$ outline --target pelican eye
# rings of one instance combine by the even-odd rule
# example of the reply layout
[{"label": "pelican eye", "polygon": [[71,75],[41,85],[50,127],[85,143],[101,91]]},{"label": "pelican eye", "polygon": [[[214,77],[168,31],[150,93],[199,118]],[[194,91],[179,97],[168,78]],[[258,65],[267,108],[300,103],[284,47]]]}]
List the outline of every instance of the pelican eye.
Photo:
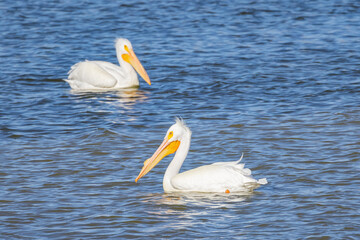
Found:
[{"label": "pelican eye", "polygon": [[127,45],[124,45],[124,49],[128,52],[129,52],[129,49]]},{"label": "pelican eye", "polygon": [[169,132],[168,136],[168,140],[172,138],[173,136],[173,131],[172,131],[170,132]]}]

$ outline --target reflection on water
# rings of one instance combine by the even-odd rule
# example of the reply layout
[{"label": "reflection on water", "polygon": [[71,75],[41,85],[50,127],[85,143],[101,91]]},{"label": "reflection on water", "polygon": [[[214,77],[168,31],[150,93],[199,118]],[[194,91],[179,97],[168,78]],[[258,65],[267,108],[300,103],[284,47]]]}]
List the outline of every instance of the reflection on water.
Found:
[{"label": "reflection on water", "polygon": [[236,206],[236,204],[247,200],[251,198],[252,193],[248,193],[244,192],[243,194],[241,193],[228,194],[224,193],[184,193],[168,194],[164,194],[161,203],[168,205],[177,205],[181,204],[189,206],[197,206],[213,208],[230,208]]},{"label": "reflection on water", "polygon": [[116,94],[118,97],[117,101],[114,102],[114,104],[122,108],[129,109],[133,108],[136,103],[141,103],[146,101],[148,97],[147,96],[148,93],[149,92],[136,89],[128,89],[124,90],[120,90],[116,92]]},{"label": "reflection on water", "polygon": [[[223,229],[227,221],[233,221],[234,217],[235,217],[234,212],[240,209],[245,209],[250,202],[254,194],[248,193],[240,194],[198,193],[174,193],[170,194],[149,194],[141,197],[141,205],[145,205],[150,206],[144,208],[145,212],[144,213],[145,216],[151,216],[163,222],[162,228],[164,232],[183,231],[184,229],[195,228],[193,227],[201,228],[205,224],[214,231],[219,231],[215,229]],[[220,222],[212,221],[219,216],[224,221]],[[232,234],[233,229],[228,231],[228,234]]]},{"label": "reflection on water", "polygon": [[117,109],[118,113],[115,118],[109,119],[110,122],[115,123],[123,123],[136,121],[142,115],[137,108],[138,105],[142,105],[147,101],[149,93],[148,91],[140,90],[136,88],[130,88],[128,89],[120,89],[116,91],[111,91],[111,92],[100,90],[83,91],[79,91],[71,90],[69,91],[73,97],[74,101],[79,108],[81,106],[91,112],[100,113],[106,115],[110,109]]},{"label": "reflection on water", "polygon": [[120,89],[115,91],[95,90],[80,91],[71,89],[70,91],[73,95],[81,97],[83,99],[97,99],[101,102],[106,104],[110,104],[125,109],[132,109],[136,103],[142,103],[148,98],[147,95],[149,92],[141,90],[137,88],[129,88],[127,89]]},{"label": "reflection on water", "polygon": [[232,193],[228,194],[224,193],[202,193],[193,192],[189,193],[173,193],[155,194],[151,194],[142,197],[142,201],[147,203],[151,202],[151,204],[158,205],[163,205],[168,206],[173,208],[170,209],[185,208],[195,206],[199,207],[216,208],[231,208],[244,201],[250,200],[254,193],[245,192],[243,193]]}]

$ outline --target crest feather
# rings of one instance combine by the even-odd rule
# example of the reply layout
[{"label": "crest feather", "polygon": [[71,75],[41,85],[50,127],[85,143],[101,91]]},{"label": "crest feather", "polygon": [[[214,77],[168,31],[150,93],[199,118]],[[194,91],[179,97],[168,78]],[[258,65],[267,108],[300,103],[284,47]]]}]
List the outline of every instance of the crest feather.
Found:
[{"label": "crest feather", "polygon": [[176,122],[175,124],[184,129],[189,133],[191,134],[191,131],[187,126],[184,120],[182,119],[184,118],[179,117],[175,117],[175,122]]}]

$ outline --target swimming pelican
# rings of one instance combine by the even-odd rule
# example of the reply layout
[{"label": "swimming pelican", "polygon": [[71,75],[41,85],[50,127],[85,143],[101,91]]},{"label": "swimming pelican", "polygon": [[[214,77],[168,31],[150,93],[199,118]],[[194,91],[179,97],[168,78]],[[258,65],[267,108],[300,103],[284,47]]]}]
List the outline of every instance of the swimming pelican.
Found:
[{"label": "swimming pelican", "polygon": [[153,155],[153,156],[145,161],[142,169],[135,181],[136,182],[147,173],[166,156],[176,152],[175,156],[169,165],[165,173],[163,180],[163,186],[165,193],[178,192],[213,192],[225,193],[250,191],[268,182],[265,178],[258,180],[252,178],[250,169],[244,168],[244,164],[239,164],[242,158],[242,155],[240,160],[232,162],[217,162],[210,165],[205,165],[185,172],[179,173],[181,167],[189,151],[191,136],[191,130],[185,125],[184,121],[177,118],[176,123],[169,128],[162,143]]},{"label": "swimming pelican", "polygon": [[69,74],[68,79],[65,79],[70,85],[72,89],[81,90],[109,90],[139,86],[139,83],[137,75],[134,69],[138,72],[141,77],[151,86],[151,82],[145,70],[135,54],[129,40],[122,38],[118,38],[115,42],[117,57],[120,66],[104,61],[85,61],[77,63],[71,67],[71,70],[67,73]]}]

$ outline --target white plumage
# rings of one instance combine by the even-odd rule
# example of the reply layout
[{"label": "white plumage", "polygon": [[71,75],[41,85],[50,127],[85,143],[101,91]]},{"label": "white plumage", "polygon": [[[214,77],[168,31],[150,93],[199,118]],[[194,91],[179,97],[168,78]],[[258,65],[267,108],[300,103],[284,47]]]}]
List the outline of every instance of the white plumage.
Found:
[{"label": "white plumage", "polygon": [[175,192],[218,192],[222,193],[251,191],[259,186],[267,183],[266,178],[257,180],[252,177],[250,169],[244,168],[244,164],[239,163],[242,159],[242,155],[240,160],[232,162],[219,162],[203,166],[180,173],[179,172],[182,165],[187,155],[190,146],[191,132],[182,120],[177,119],[175,124],[171,126],[166,135],[163,142],[151,158],[150,158],[144,162],[144,166],[135,181],[137,181],[151,170],[161,159],[170,154],[176,152],[175,156],[169,165],[165,173],[163,181],[163,188],[166,193]]},{"label": "white plumage", "polygon": [[115,45],[118,60],[120,65],[116,65],[105,61],[85,61],[74,64],[68,73],[68,79],[65,79],[70,85],[72,89],[79,90],[111,90],[125,88],[135,87],[139,86],[139,82],[135,69],[143,79],[151,86],[151,82],[146,72],[134,52],[131,44],[129,40],[122,38],[117,38]]}]

